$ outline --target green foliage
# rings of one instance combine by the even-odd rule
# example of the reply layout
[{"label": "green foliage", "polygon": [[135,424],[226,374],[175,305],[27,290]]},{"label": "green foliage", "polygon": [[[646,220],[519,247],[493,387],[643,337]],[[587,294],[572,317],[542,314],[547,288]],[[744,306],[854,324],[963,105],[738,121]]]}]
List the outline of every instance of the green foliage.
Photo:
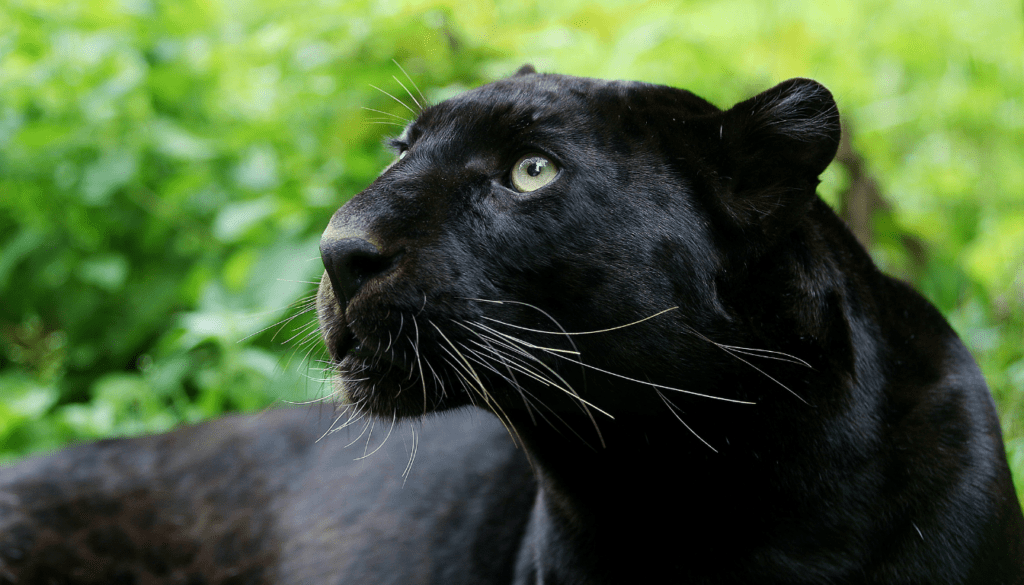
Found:
[{"label": "green foliage", "polygon": [[[875,210],[872,251],[885,268],[913,282],[947,314],[983,366],[999,404],[1018,486],[1024,487],[1024,96],[1024,29],[1021,4],[1005,0],[975,0],[944,8],[919,0],[820,3],[809,0],[689,2],[566,1],[460,2],[437,0],[324,1],[154,0],[8,0],[0,11],[0,224],[0,458],[58,446],[70,440],[154,431],[232,410],[256,410],[276,400],[312,400],[327,393],[316,365],[322,351],[310,334],[308,313],[275,328],[280,319],[300,314],[320,270],[315,240],[334,209],[371,180],[388,161],[379,142],[411,113],[380,90],[405,97],[409,81],[392,60],[400,63],[432,102],[511,72],[528,60],[543,70],[604,77],[639,79],[684,87],[725,106],[792,75],[818,78],[836,94],[856,151],[866,160],[890,207]],[[851,177],[834,165],[821,188],[827,199],[838,202]]]},{"label": "green foliage", "polygon": [[[276,3],[186,2],[123,3],[98,0],[74,3],[12,2],[0,9],[5,38],[0,43],[0,315],[0,453],[6,456],[56,446],[75,439],[162,430],[230,410],[253,410],[276,400],[317,398],[324,392],[303,354],[320,355],[314,340],[280,351],[270,339],[288,304],[311,292],[320,270],[317,235],[342,200],[368,182],[387,160],[379,144],[386,126],[370,123],[360,105],[391,112],[402,108],[369,84],[395,85],[379,70],[398,56],[423,84],[441,88],[453,78],[476,84],[479,57],[437,42],[423,43],[422,20],[383,14],[368,20],[369,3],[351,3],[330,11],[290,12]],[[308,333],[306,316],[277,337]]]}]

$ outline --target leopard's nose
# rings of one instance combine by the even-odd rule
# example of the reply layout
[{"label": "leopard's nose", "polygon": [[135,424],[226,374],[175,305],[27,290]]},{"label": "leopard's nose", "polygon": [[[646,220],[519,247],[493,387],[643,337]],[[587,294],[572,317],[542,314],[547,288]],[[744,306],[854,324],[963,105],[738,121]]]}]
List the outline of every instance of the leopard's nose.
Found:
[{"label": "leopard's nose", "polygon": [[333,238],[326,234],[321,238],[320,245],[321,255],[325,269],[336,297],[343,306],[347,304],[365,282],[375,275],[385,271],[392,263],[390,258],[382,253],[373,243],[358,237]]}]

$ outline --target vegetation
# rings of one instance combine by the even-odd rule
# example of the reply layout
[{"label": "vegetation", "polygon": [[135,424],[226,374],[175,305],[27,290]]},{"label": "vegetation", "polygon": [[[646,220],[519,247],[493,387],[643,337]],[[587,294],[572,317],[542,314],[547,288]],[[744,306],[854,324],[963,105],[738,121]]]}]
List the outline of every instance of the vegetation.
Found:
[{"label": "vegetation", "polygon": [[[854,154],[828,170],[821,192],[843,210],[861,209],[860,232],[883,267],[914,283],[945,312],[980,362],[997,398],[1018,487],[1024,489],[1024,100],[1024,15],[1019,1],[971,0],[944,7],[920,0],[838,2],[741,0],[635,3],[622,0],[481,2],[442,0],[316,1],[214,0],[7,0],[0,8],[0,274],[0,456],[5,459],[83,439],[157,431],[233,410],[257,410],[277,401],[318,399],[326,393],[317,364],[323,352],[311,333],[308,313],[277,327],[280,320],[300,314],[319,272],[317,237],[334,209],[371,180],[390,158],[380,145],[392,118],[411,115],[386,93],[404,94],[409,84],[401,65],[432,102],[511,72],[526,61],[543,70],[601,77],[638,79],[684,87],[725,106],[791,76],[815,77],[832,89],[840,103]],[[853,199],[872,178],[881,198]]]}]

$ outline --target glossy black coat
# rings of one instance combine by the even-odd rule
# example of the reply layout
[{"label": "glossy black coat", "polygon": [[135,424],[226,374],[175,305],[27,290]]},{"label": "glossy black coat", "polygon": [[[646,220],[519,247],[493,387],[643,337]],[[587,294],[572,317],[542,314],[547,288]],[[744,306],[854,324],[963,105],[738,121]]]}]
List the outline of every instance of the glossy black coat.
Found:
[{"label": "glossy black coat", "polygon": [[[969,584],[1024,584],[1024,523],[1008,470],[995,409],[978,367],[940,314],[911,288],[880,273],[843,223],[815,194],[818,177],[835,155],[841,129],[835,102],[824,87],[810,80],[789,80],[724,112],[683,89],[539,74],[527,69],[427,109],[394,141],[402,157],[334,215],[320,245],[327,271],[317,296],[321,328],[349,414],[399,429],[380,451],[362,460],[336,436],[312,443],[327,426],[289,412],[217,423],[161,437],[83,447],[0,471],[0,579],[8,575],[65,575],[44,551],[62,531],[70,502],[97,501],[74,526],[85,535],[105,506],[153,511],[163,532],[125,531],[141,564],[153,542],[171,542],[192,552],[186,567],[147,576],[200,575],[213,584],[250,574],[253,583],[404,583]],[[560,168],[555,180],[530,194],[515,190],[508,174],[519,159],[536,152]],[[408,481],[401,474],[412,453],[409,418],[416,419],[417,452]],[[104,570],[127,566],[108,555]]]}]

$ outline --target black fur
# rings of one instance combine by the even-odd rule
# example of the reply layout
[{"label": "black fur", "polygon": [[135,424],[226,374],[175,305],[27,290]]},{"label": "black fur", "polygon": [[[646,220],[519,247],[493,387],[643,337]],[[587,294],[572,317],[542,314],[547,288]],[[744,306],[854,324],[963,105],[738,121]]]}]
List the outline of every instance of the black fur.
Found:
[{"label": "black fur", "polygon": [[[394,141],[401,158],[334,215],[321,243],[326,270],[317,300],[321,327],[351,414],[391,422],[420,416],[418,452],[405,482],[409,432],[358,463],[336,438],[312,443],[325,427],[292,412],[214,423],[161,437],[104,443],[22,463],[0,476],[0,579],[144,573],[153,580],[204,574],[207,582],[226,582],[244,573],[252,583],[363,583],[1024,584],[1024,523],[1008,470],[996,414],[983,378],[964,346],[935,309],[907,286],[880,273],[837,216],[814,194],[818,176],[834,157],[841,132],[836,105],[826,88],[810,80],[789,80],[724,112],[687,91],[654,85],[542,75],[525,66],[516,75],[428,108]],[[512,187],[511,168],[530,153],[543,155],[559,168],[554,181],[523,194]],[[94,524],[131,543],[131,554],[102,556],[86,535]],[[54,545],[77,502],[90,502],[88,520],[76,520],[82,544]],[[192,553],[153,570],[152,542]],[[133,516],[118,517],[127,508],[150,514],[141,529]],[[470,405],[492,413],[468,418]]]}]

